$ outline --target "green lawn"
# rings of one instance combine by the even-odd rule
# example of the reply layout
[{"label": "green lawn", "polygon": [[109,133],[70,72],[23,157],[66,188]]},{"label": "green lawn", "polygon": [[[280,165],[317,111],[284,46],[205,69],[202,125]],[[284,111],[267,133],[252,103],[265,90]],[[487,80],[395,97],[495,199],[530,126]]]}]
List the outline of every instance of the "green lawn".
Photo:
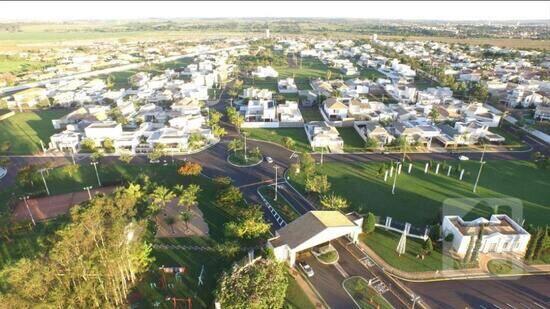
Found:
[{"label": "green lawn", "polygon": [[414,83],[418,91],[419,90],[423,90],[431,87],[435,87],[439,86],[439,84],[425,77],[421,76],[417,76],[415,79]]},{"label": "green lawn", "polygon": [[390,303],[387,302],[384,297],[377,293],[374,289],[369,286],[367,281],[362,277],[355,276],[344,280],[343,285],[344,289],[349,293],[358,305],[362,308],[379,308],[388,309],[393,308]]},{"label": "green lawn", "polygon": [[282,145],[284,145],[282,141],[283,137],[288,137],[292,138],[295,142],[295,150],[299,152],[310,152],[311,148],[305,132],[303,128],[284,128],[272,129],[255,128],[251,129],[244,129],[244,131],[249,132],[249,138],[273,142]]},{"label": "green lawn", "polygon": [[519,274],[523,273],[523,270],[510,261],[509,260],[493,259],[488,262],[487,267],[490,273],[496,275],[515,274]]},{"label": "green lawn", "polygon": [[50,120],[58,118],[70,112],[64,108],[59,110],[47,110],[43,111],[18,113],[10,118],[0,121],[0,145],[10,144],[9,149],[4,151],[4,149],[0,150],[0,154],[31,154],[41,152],[40,140],[42,140],[46,148],[49,141],[50,136],[56,132]]},{"label": "green lawn", "polygon": [[279,194],[276,202],[274,199],[275,194],[273,186],[263,186],[259,188],[260,193],[266,198],[271,205],[279,214],[286,222],[290,222],[294,220],[299,217],[299,213]]},{"label": "green lawn", "polygon": [[338,127],[337,129],[340,135],[344,142],[344,152],[360,152],[365,151],[365,143],[356,131],[354,127]]},{"label": "green lawn", "polygon": [[396,250],[401,234],[391,231],[386,231],[381,228],[376,228],[375,232],[368,235],[362,233],[359,239],[373,250],[386,262],[390,265],[398,269],[409,272],[413,272],[432,271],[446,269],[453,269],[458,267],[458,264],[449,258],[444,260],[440,251],[436,249],[430,254],[426,256],[423,260],[416,257],[421,253],[423,244],[422,240],[410,237],[407,238],[405,254],[398,256]]},{"label": "green lawn", "polygon": [[49,63],[44,63],[22,59],[17,57],[0,57],[0,73],[9,73],[16,74],[25,71],[31,71],[40,69]]},{"label": "green lawn", "polygon": [[228,161],[233,164],[241,166],[245,166],[257,164],[263,160],[263,156],[255,156],[250,153],[250,151],[247,151],[248,155],[245,159],[245,155],[244,157],[245,152],[243,150],[239,150],[235,152],[231,152],[228,158]]},{"label": "green lawn", "polygon": [[253,87],[261,89],[268,89],[274,92],[278,92],[277,79],[275,78],[267,78],[263,79],[255,78],[244,78],[243,80],[244,84],[244,88],[251,87]]},{"label": "green lawn", "polygon": [[[333,191],[345,197],[350,203],[352,209],[364,214],[370,211],[379,216],[390,216],[400,221],[406,221],[419,226],[437,222],[439,213],[445,200],[449,198],[518,198],[523,205],[523,215],[527,224],[546,225],[550,216],[550,202],[548,198],[548,188],[550,188],[550,172],[538,169],[532,162],[495,160],[485,164],[479,183],[477,193],[472,192],[473,184],[479,168],[479,163],[475,161],[456,162],[447,162],[455,167],[459,164],[466,170],[463,180],[459,182],[457,174],[446,177],[446,168],[441,167],[439,176],[434,174],[435,166],[428,174],[424,174],[424,162],[415,162],[411,174],[406,174],[406,169],[397,179],[395,196],[391,194],[392,180],[384,182],[383,175],[377,175],[382,163],[357,164],[325,163],[319,170],[328,175]],[[477,204],[473,210],[456,208],[457,215],[466,211],[468,220],[480,216],[488,216],[492,210],[481,204]],[[304,174],[292,177],[292,181],[300,191],[304,192]],[[454,211],[449,206],[448,211]],[[503,213],[507,209],[501,209]]]},{"label": "green lawn", "polygon": [[315,106],[316,107],[301,108],[300,111],[304,120],[304,122],[317,121],[322,121],[324,120],[321,114],[319,109]]},{"label": "green lawn", "polygon": [[492,132],[502,136],[506,139],[505,140],[504,144],[508,146],[516,147],[527,146],[522,142],[521,138],[523,138],[517,134],[511,133],[507,131],[502,128],[496,127],[488,129]]}]

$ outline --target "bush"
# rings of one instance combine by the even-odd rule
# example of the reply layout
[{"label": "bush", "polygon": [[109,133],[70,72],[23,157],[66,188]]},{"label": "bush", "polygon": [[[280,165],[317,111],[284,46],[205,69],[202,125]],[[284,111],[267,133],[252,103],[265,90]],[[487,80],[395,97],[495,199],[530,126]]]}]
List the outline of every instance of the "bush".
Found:
[{"label": "bush", "polygon": [[454,239],[454,234],[450,233],[446,235],[444,239],[444,240],[448,242],[452,242]]},{"label": "bush", "polygon": [[200,164],[193,162],[188,161],[181,165],[178,170],[178,174],[185,176],[199,176],[202,171],[202,167]]}]

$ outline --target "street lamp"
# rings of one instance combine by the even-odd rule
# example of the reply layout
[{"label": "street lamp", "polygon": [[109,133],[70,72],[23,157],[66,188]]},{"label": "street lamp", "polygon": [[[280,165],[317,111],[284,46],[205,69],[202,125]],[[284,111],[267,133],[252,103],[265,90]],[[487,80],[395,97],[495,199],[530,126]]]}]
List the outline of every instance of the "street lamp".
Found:
[{"label": "street lamp", "polygon": [[278,191],[278,172],[279,166],[275,165],[274,164],[275,174],[275,192],[274,201],[277,201]]},{"label": "street lamp", "polygon": [[483,165],[487,162],[483,161],[485,153],[486,147],[486,145],[484,145],[484,147],[480,161],[480,166],[476,180],[473,188],[473,192],[476,193],[478,182],[479,181],[482,170]]},{"label": "street lamp", "polygon": [[392,195],[396,194],[395,193],[396,182],[397,176],[399,172],[399,170],[401,167],[401,163],[399,162],[397,162],[395,171],[394,180],[392,188]]},{"label": "street lamp", "polygon": [[36,223],[34,218],[27,201],[28,201],[29,197],[30,196],[22,196],[24,197],[20,197],[19,199],[24,201],[25,204],[29,214],[32,222],[35,227],[36,225]]},{"label": "street lamp", "polygon": [[92,198],[91,191],[89,190],[93,188],[92,186],[88,186],[83,188],[85,191],[86,189],[89,197],[89,200],[93,199]]},{"label": "street lamp", "polygon": [[101,184],[101,183],[98,172],[97,166],[98,162],[92,161],[94,162],[90,162],[92,163],[90,164],[94,166],[97,179],[99,187],[103,186]]},{"label": "street lamp", "polygon": [[50,194],[50,192],[48,187],[44,176],[44,172],[48,170],[47,168],[43,168],[38,171],[40,172],[46,191],[49,196]]}]

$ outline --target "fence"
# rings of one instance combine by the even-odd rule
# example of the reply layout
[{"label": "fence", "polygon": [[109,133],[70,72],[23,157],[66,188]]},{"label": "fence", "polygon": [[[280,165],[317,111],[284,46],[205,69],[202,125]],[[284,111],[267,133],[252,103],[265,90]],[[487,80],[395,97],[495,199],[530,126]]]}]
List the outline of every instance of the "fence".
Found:
[{"label": "fence", "polygon": [[[399,233],[403,233],[407,224],[409,223],[395,220],[391,217],[376,217],[376,226],[387,230],[391,230]],[[428,237],[429,231],[429,227],[420,227],[411,225],[407,236],[423,240],[424,242]]]}]

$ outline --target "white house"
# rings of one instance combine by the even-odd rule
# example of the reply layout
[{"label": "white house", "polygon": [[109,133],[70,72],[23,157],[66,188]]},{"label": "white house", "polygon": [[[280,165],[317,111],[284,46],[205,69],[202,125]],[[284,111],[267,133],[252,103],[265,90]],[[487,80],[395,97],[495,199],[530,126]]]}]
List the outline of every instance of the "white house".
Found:
[{"label": "white house", "polygon": [[252,75],[259,78],[277,78],[279,74],[278,73],[275,69],[270,66],[262,67],[263,66],[258,66],[256,70],[257,71],[252,72]]},{"label": "white house", "polygon": [[520,255],[524,254],[531,236],[527,231],[505,214],[497,214],[491,216],[489,220],[484,218],[480,218],[470,221],[464,221],[460,216],[444,216],[442,224],[442,231],[444,236],[451,234],[453,235],[452,247],[453,253],[463,258],[466,255],[471,242],[475,242],[480,232],[481,226],[483,226],[480,250],[481,253],[503,253],[508,252]]},{"label": "white house", "polygon": [[280,122],[302,122],[303,124],[303,119],[300,111],[298,106],[298,102],[294,101],[286,101],[285,104],[281,104],[277,105],[276,110]]},{"label": "white house", "polygon": [[541,104],[537,106],[535,110],[534,119],[546,120],[550,120],[550,104]]},{"label": "white house", "polygon": [[245,121],[250,122],[271,122],[277,120],[276,108],[275,104],[273,100],[256,99],[254,100],[249,100],[248,104],[240,107],[240,112],[244,114]]},{"label": "white house", "polygon": [[363,218],[355,213],[350,213],[345,215],[338,211],[310,211],[275,232],[275,237],[268,240],[268,247],[272,248],[277,261],[287,261],[292,268],[295,265],[297,253],[322,245],[340,237],[345,236],[349,237],[353,242],[357,242],[359,234],[362,232],[362,224]]},{"label": "white house", "polygon": [[244,88],[243,90],[243,94],[239,96],[242,98],[257,99],[262,99],[271,100],[272,98],[272,91],[271,91],[267,89],[260,89],[252,87],[248,87],[250,88]]},{"label": "white house", "polygon": [[344,144],[343,139],[339,136],[339,132],[335,127],[331,126],[326,122],[322,121],[313,121],[308,123],[304,127],[305,131],[311,146],[314,149],[318,147],[321,148],[328,148],[330,152],[343,152],[343,148]]},{"label": "white house", "polygon": [[354,122],[354,127],[357,132],[362,139],[366,142],[370,139],[372,139],[376,141],[378,145],[382,147],[392,142],[395,137],[389,133],[386,129],[376,122],[372,121],[367,122],[363,123]]},{"label": "white house", "polygon": [[79,148],[79,144],[81,140],[81,134],[78,132],[66,130],[55,134],[50,137],[50,142],[49,147],[62,151],[70,150],[74,153],[78,152]]},{"label": "white house", "polygon": [[113,140],[122,135],[122,125],[113,121],[104,121],[102,122],[95,122],[91,124],[84,129],[85,133],[85,137],[90,139],[94,141],[96,145],[100,145],[104,140],[108,138]]},{"label": "white house", "polygon": [[283,79],[278,81],[278,91],[281,93],[297,93],[298,91],[298,89],[295,83],[294,78],[289,77],[285,79]]},{"label": "white house", "polygon": [[327,99],[323,102],[323,109],[328,118],[332,120],[341,120],[347,118],[349,109],[347,105],[342,102],[344,101],[340,98],[336,98],[332,97]]}]

